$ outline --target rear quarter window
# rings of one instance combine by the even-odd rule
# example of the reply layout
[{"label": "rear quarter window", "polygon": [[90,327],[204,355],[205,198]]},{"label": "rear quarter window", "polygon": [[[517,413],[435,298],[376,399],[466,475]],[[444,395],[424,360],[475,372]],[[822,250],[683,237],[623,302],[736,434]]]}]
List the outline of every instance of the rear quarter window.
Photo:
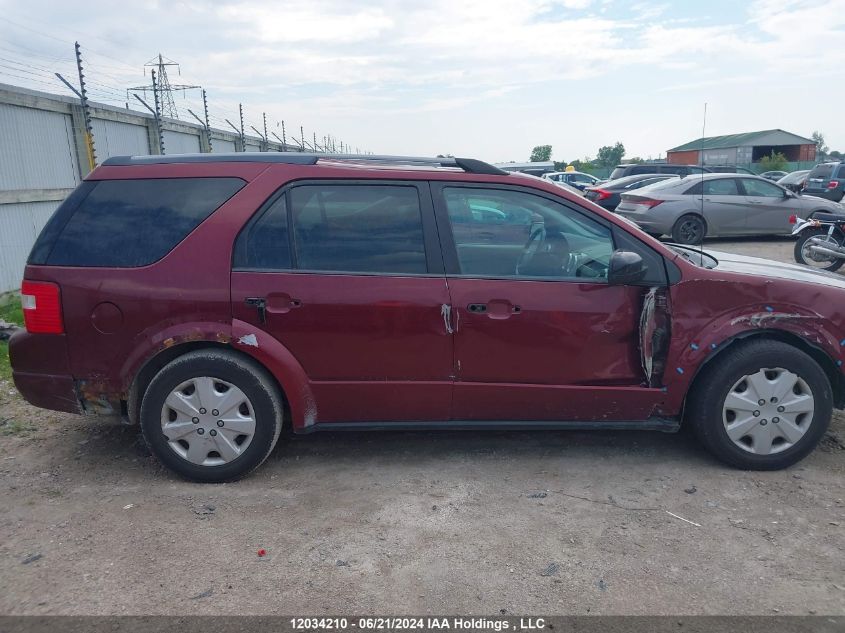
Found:
[{"label": "rear quarter window", "polygon": [[158,179],[105,180],[85,183],[68,200],[77,204],[61,204],[32,249],[29,263],[66,266],[111,267],[138,267],[156,262],[168,253],[203,221],[247,183],[237,178],[174,178]]}]

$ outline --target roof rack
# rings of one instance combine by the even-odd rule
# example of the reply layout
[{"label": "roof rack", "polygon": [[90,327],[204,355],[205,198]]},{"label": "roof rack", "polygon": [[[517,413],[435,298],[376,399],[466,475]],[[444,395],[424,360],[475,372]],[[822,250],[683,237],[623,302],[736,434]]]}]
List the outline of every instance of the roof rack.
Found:
[{"label": "roof rack", "polygon": [[437,158],[381,155],[338,154],[325,154],[290,152],[235,152],[237,153],[156,155],[144,156],[117,156],[106,159],[101,165],[108,166],[122,166],[154,164],[201,163],[226,162],[256,162],[301,165],[315,165],[321,160],[337,162],[369,163],[385,165],[395,165],[449,167],[461,169],[465,172],[475,174],[508,175],[508,172],[482,161],[469,158],[442,157]]}]

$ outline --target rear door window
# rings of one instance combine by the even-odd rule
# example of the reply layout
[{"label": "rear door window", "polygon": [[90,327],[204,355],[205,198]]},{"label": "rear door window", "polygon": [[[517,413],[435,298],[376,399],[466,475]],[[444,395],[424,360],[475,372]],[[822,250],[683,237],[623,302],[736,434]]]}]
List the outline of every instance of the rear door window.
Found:
[{"label": "rear door window", "polygon": [[100,267],[137,267],[150,264],[162,258],[217,209],[247,183],[237,178],[171,178],[165,179],[104,180],[85,185],[89,193],[76,206],[62,205],[50,221],[34,247],[30,257],[31,264]]},{"label": "rear door window", "polygon": [[412,274],[427,273],[427,268],[420,200],[417,188],[413,186],[391,185],[302,185],[290,189],[290,206],[292,215],[297,268],[302,270],[348,272]]},{"label": "rear door window", "polygon": [[738,189],[736,180],[731,178],[723,178],[725,179],[706,180],[703,184],[703,189],[704,195],[723,195],[740,195]]}]

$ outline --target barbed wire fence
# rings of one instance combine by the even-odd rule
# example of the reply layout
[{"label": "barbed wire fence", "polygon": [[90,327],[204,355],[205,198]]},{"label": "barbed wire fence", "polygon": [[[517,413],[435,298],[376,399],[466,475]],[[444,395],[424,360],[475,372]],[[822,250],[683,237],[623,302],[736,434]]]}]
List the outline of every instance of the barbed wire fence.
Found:
[{"label": "barbed wire fence", "polygon": [[[372,153],[331,134],[320,134],[312,130],[307,134],[303,125],[290,122],[269,112],[253,110],[241,103],[213,99],[213,90],[191,81],[172,88],[166,74],[162,82],[162,67],[152,63],[133,65],[97,50],[1,17],[1,21],[50,41],[52,53],[31,42],[24,44],[9,40],[0,42],[0,82],[31,89],[78,98],[85,110],[89,103],[107,105],[135,113],[147,111],[154,116],[159,138],[159,148],[150,143],[152,152],[167,153],[168,147],[162,132],[169,122],[187,123],[194,127],[198,124],[204,128],[206,143],[200,143],[200,151],[214,152],[214,132],[234,133],[240,140],[235,142],[235,151],[242,152],[252,148],[261,151],[292,151],[331,154],[365,154]],[[75,131],[89,142],[91,168],[97,164],[97,139],[88,113],[81,121],[74,121]],[[168,97],[170,117],[165,117],[158,100],[163,96]],[[159,60],[169,66],[175,64],[163,57]],[[147,85],[139,86],[139,74]]]}]

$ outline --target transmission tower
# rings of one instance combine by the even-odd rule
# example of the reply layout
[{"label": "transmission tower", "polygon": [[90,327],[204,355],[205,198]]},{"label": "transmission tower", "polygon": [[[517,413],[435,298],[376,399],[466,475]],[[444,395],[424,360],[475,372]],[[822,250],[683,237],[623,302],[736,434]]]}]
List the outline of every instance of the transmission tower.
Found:
[{"label": "transmission tower", "polygon": [[167,69],[168,66],[175,66],[179,75],[181,75],[181,69],[178,63],[168,59],[160,53],[155,57],[144,65],[145,68],[149,67],[154,68],[156,72],[154,76],[157,81],[155,86],[141,86],[128,89],[146,92],[148,90],[152,91],[157,90],[159,97],[162,117],[179,119],[178,113],[173,96],[173,91],[182,91],[192,89],[202,89],[197,85],[171,84],[168,76]]}]

